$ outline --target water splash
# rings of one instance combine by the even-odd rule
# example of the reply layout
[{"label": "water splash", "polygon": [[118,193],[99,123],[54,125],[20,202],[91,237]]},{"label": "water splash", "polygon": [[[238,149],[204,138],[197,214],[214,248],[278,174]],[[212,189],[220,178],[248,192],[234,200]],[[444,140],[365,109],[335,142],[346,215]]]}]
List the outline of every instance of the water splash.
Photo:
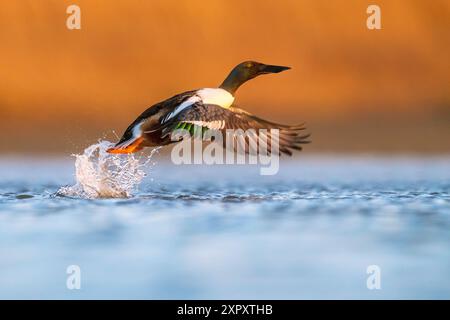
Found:
[{"label": "water splash", "polygon": [[136,191],[138,186],[146,175],[144,167],[156,164],[151,162],[153,155],[157,153],[160,148],[154,148],[149,156],[137,156],[133,154],[125,155],[115,155],[107,153],[106,150],[112,146],[112,143],[108,141],[100,141],[96,144],[92,145],[85,149],[83,154],[79,155],[73,155],[76,157],[75,166],[76,171],[75,175],[76,179],[76,184],[72,186],[63,187],[56,193],[64,196],[90,198],[120,198],[129,197]]}]

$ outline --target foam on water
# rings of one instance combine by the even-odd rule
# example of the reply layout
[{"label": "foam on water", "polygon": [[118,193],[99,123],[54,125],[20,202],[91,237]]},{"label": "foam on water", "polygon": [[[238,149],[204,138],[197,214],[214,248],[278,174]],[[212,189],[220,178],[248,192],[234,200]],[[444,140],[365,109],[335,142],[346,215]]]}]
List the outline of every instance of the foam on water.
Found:
[{"label": "foam on water", "polygon": [[141,156],[132,154],[124,155],[117,155],[108,153],[105,151],[113,145],[108,141],[100,141],[96,144],[92,145],[85,149],[83,154],[79,155],[74,155],[76,158],[75,165],[76,173],[75,171],[76,185],[59,188],[57,194],[71,197],[96,198],[119,198],[130,197],[137,188],[146,175],[144,168],[156,164],[151,162],[153,155],[158,152],[159,148],[154,148],[148,156]]}]

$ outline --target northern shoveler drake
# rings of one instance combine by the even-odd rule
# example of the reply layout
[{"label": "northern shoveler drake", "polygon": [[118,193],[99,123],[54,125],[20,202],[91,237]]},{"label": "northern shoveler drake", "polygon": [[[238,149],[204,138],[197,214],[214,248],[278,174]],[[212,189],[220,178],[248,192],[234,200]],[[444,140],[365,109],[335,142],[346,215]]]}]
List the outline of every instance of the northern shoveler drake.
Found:
[{"label": "northern shoveler drake", "polygon": [[247,81],[261,75],[280,72],[290,69],[289,67],[270,65],[252,61],[245,61],[236,66],[218,88],[206,88],[184,92],[156,104],[146,110],[127,128],[119,142],[113,147],[108,149],[108,153],[132,153],[147,147],[161,146],[176,142],[171,140],[170,133],[174,130],[180,128],[191,128],[195,126],[214,130],[241,129],[245,131],[249,129],[279,129],[279,152],[292,155],[291,149],[302,150],[301,144],[308,143],[307,139],[310,135],[301,133],[305,128],[303,124],[290,126],[270,122],[257,117],[235,106],[235,94],[238,88]]}]

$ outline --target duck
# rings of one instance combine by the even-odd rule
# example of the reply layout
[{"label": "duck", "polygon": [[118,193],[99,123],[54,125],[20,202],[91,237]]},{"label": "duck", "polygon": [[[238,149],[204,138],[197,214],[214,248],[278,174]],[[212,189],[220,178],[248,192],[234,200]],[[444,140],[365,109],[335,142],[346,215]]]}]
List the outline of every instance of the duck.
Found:
[{"label": "duck", "polygon": [[[290,67],[266,64],[254,61],[245,61],[234,67],[218,88],[204,88],[183,92],[163,101],[157,103],[142,112],[127,128],[118,142],[106,151],[110,154],[125,154],[134,153],[148,147],[156,147],[168,145],[177,142],[171,139],[170,134],[177,129],[184,129],[191,133],[195,132],[195,127],[204,130],[219,130],[223,132],[230,129],[247,131],[248,129],[263,130],[279,129],[279,154],[285,154],[291,156],[293,150],[302,150],[302,145],[310,142],[308,139],[311,134],[304,134],[305,127],[303,123],[296,125],[286,125],[264,120],[238,107],[235,103],[235,96],[237,91],[244,83],[258,76],[279,73],[291,69]],[[270,139],[270,132],[267,137]]]}]

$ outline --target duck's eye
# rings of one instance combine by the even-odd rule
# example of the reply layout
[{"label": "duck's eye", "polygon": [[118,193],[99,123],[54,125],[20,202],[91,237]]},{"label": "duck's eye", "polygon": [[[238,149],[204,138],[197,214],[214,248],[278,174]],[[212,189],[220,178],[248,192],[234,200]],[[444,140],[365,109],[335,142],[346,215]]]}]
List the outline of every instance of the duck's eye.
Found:
[{"label": "duck's eye", "polygon": [[247,63],[246,67],[249,68],[253,67],[253,63],[249,62],[250,63]]}]

